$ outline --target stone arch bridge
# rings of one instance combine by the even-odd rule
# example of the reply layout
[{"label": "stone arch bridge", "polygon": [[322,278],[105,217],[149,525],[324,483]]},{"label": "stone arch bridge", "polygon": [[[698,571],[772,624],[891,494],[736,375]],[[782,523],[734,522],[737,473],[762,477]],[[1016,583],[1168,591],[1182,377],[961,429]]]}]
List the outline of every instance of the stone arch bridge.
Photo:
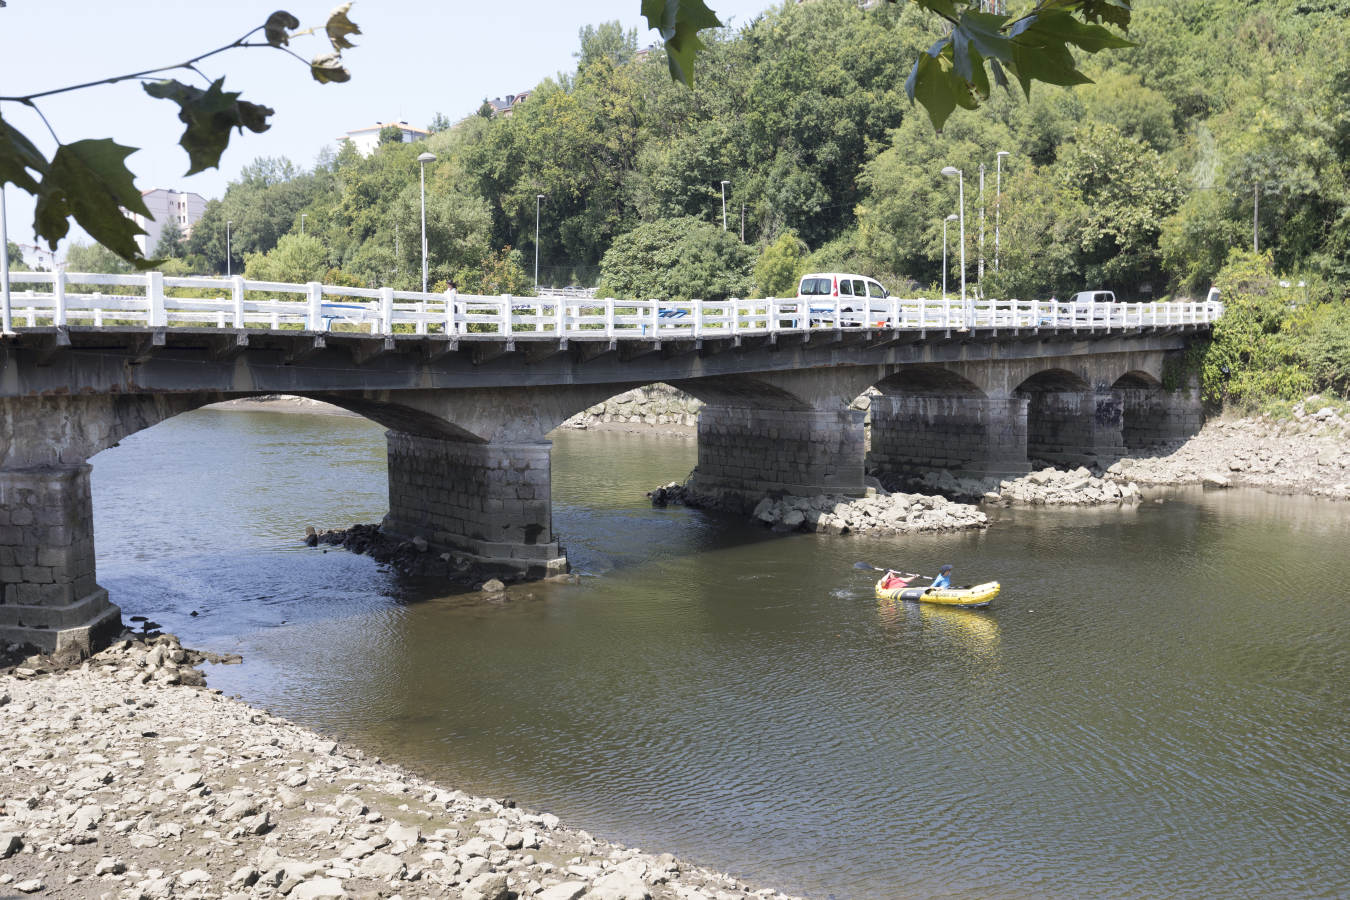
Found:
[{"label": "stone arch bridge", "polygon": [[119,620],[117,609],[96,582],[89,458],[130,434],[211,402],[267,394],[294,394],[333,403],[387,426],[389,491],[386,531],[536,575],[565,568],[565,559],[551,523],[549,431],[576,413],[630,388],[660,381],[703,400],[698,429],[697,488],[752,503],[767,492],[861,494],[864,489],[864,415],[849,404],[873,386],[871,468],[900,472],[938,466],[969,474],[1018,474],[1035,458],[1091,461],[1192,432],[1200,425],[1196,393],[1162,388],[1164,363],[1207,321],[1134,327],[1060,327],[1037,312],[1031,327],[902,327],[894,320],[861,329],[820,327],[788,319],[787,327],[674,333],[629,334],[572,331],[404,333],[130,325],[34,325],[0,339],[0,638],[50,649],[87,646],[94,632]]}]

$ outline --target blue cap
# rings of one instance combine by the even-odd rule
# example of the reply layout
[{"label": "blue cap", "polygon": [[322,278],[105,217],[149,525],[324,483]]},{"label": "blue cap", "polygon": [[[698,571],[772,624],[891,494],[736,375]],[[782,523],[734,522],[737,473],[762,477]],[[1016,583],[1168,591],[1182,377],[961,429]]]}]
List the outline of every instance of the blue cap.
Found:
[{"label": "blue cap", "polygon": [[943,565],[937,570],[941,573],[943,573],[951,571],[954,568],[950,565]]}]

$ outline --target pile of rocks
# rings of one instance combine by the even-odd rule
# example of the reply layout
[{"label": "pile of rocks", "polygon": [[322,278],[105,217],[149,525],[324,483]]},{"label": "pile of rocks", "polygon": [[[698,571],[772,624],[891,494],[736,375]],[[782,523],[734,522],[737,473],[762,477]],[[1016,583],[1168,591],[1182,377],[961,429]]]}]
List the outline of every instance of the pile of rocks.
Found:
[{"label": "pile of rocks", "polygon": [[186,687],[183,669],[191,654],[166,635],[148,645],[124,642],[69,671],[51,675],[23,665],[0,677],[0,728],[6,750],[0,757],[0,893],[85,898],[226,898],[459,897],[465,900],[676,900],[723,900],[782,897],[666,855],[645,854],[562,826],[557,817],[436,785],[285,721],[204,689]]},{"label": "pile of rocks", "polygon": [[934,491],[955,499],[980,501],[1004,506],[1021,505],[1074,505],[1129,504],[1141,502],[1141,493],[1138,485],[1127,481],[1123,483],[1105,473],[1094,472],[1084,467],[1068,470],[1046,467],[1019,478],[1007,479],[959,477],[947,470],[927,471],[922,477],[905,479],[883,478],[888,487],[903,485]]},{"label": "pile of rocks", "polygon": [[755,519],[774,529],[789,531],[822,532],[830,534],[862,533],[893,534],[987,528],[988,520],[985,514],[973,506],[950,501],[941,496],[897,493],[879,493],[869,489],[869,496],[859,498],[827,495],[801,497],[764,498],[751,513]]},{"label": "pile of rocks", "polygon": [[520,572],[504,569],[493,569],[476,564],[473,559],[465,555],[449,552],[435,553],[424,538],[418,537],[409,540],[388,535],[376,524],[358,524],[348,528],[320,532],[311,527],[306,528],[305,543],[310,546],[327,545],[340,546],[351,552],[368,556],[404,575],[441,579],[449,585],[480,590],[486,581],[495,578],[508,583],[525,580]]},{"label": "pile of rocks", "polygon": [[1001,481],[997,488],[983,494],[984,501],[1006,505],[1076,505],[1133,504],[1141,502],[1141,491],[1135,482],[1120,483],[1112,479],[1099,477],[1083,466],[1069,471],[1048,467],[1018,479]]}]

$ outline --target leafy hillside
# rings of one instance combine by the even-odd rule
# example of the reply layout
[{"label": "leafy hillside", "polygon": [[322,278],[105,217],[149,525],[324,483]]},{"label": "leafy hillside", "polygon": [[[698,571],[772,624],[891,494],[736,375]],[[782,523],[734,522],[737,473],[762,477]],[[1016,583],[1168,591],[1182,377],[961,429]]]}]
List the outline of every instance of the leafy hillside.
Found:
[{"label": "leafy hillside", "polygon": [[[1252,248],[1253,192],[1260,193],[1258,238],[1275,271],[1315,285],[1314,297],[1341,296],[1350,277],[1350,87],[1350,0],[1137,0],[1130,36],[1136,47],[1096,54],[1082,64],[1097,83],[1072,90],[1037,85],[1030,101],[1000,91],[980,111],[957,111],[940,135],[904,95],[903,83],[916,54],[940,36],[940,21],[907,3],[862,11],[850,0],[787,3],[711,41],[693,90],[671,81],[658,54],[636,54],[636,36],[611,24],[583,30],[578,70],[545,80],[509,119],[473,116],[417,145],[388,144],[366,160],[347,147],[304,172],[285,161],[259,160],[210,207],[174,268],[224,270],[224,221],[231,220],[235,272],[247,265],[277,278],[290,267],[353,283],[420,284],[417,154],[429,148],[439,159],[427,167],[427,223],[432,281],[457,280],[461,290],[526,290],[532,279],[536,199],[540,193],[540,281],[597,283],[617,293],[645,294],[681,283],[693,297],[754,291],[755,262],[767,246],[805,246],[788,269],[849,267],[879,276],[896,290],[930,289],[941,282],[943,218],[957,211],[957,180],[939,174],[949,164],[964,170],[968,278],[975,283],[980,249],[979,166],[985,165],[984,291],[989,296],[1049,297],[1102,286],[1130,299],[1206,291],[1234,249]],[[667,260],[658,274],[631,256],[661,234],[680,235],[696,265]],[[746,252],[724,247],[685,222],[688,216],[721,229],[725,180],[727,229],[739,237],[743,210]],[[956,223],[949,233],[952,283],[958,282]],[[1001,199],[996,203],[995,153],[1004,150]],[[783,262],[759,265],[782,282]],[[711,272],[711,253],[731,270]]]}]

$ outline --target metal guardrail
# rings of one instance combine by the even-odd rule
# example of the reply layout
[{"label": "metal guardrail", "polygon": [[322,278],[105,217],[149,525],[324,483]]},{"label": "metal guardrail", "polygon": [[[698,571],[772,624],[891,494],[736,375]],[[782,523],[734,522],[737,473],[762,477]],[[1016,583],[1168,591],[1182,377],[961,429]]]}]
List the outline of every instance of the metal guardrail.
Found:
[{"label": "metal guardrail", "polygon": [[1064,328],[1095,330],[1211,324],[1223,313],[1217,300],[1156,303],[1082,303],[1055,301],[987,300],[971,301],[891,298],[733,299],[721,301],[636,301],[558,296],[529,297],[460,295],[332,286],[319,283],[293,284],[201,277],[168,277],[159,272],[130,275],[84,274],[55,272],[11,272],[13,327],[67,326],[177,328],[340,330],[380,335],[403,333],[522,338],[690,339],[843,328],[896,331]]}]

